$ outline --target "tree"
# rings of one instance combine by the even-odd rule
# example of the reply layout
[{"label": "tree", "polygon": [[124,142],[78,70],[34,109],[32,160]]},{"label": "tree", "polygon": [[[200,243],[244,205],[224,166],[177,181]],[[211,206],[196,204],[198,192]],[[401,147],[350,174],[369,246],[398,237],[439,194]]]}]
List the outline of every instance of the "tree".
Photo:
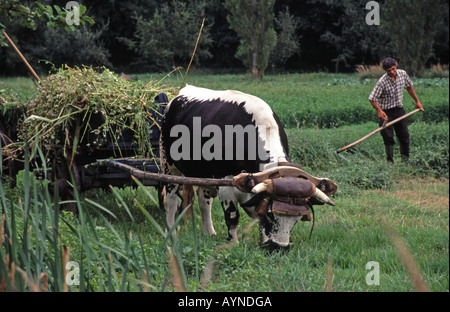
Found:
[{"label": "tree", "polygon": [[448,64],[449,62],[449,5],[449,1],[447,1],[444,11],[443,18],[440,20],[437,32],[433,49],[434,50],[433,57],[433,61],[432,59],[433,64],[439,63],[442,64]]},{"label": "tree", "polygon": [[268,64],[269,57],[277,42],[277,37],[273,26],[274,16],[273,7],[276,0],[225,0],[224,5],[229,12],[227,19],[231,27],[237,34],[240,39],[240,44],[236,53],[236,57],[242,61],[247,68],[251,69],[253,79],[262,79],[263,74]]},{"label": "tree", "polygon": [[105,48],[100,38],[105,31],[107,24],[95,31],[87,28],[78,28],[72,31],[68,32],[63,29],[54,27],[50,28],[45,28],[41,33],[39,44],[31,44],[27,45],[27,53],[31,55],[32,59],[45,60],[50,62],[57,67],[66,64],[70,66],[81,65],[106,66],[108,67],[113,66],[109,60],[110,54],[109,50]]},{"label": "tree", "polygon": [[[15,55],[13,49],[8,48],[6,37],[6,28],[13,42],[19,46],[22,53],[29,59],[30,55],[30,50],[38,48],[41,44],[43,31],[34,31],[40,27],[46,28],[51,27],[60,28],[68,30],[76,30],[78,25],[94,24],[93,18],[85,15],[86,7],[81,4],[72,3],[68,2],[67,8],[62,8],[57,5],[50,6],[48,0],[42,0],[42,2],[26,1],[10,0],[0,0],[0,72],[2,75],[12,73],[15,75],[24,74],[25,67],[20,63],[20,58]],[[69,55],[74,55],[73,50]]]},{"label": "tree", "polygon": [[[317,19],[328,21],[321,30],[320,40],[333,49],[331,62],[334,63],[335,72],[342,70],[342,65],[348,70],[354,70],[354,65],[359,64],[369,64],[378,63],[382,57],[392,54],[393,47],[388,37],[380,30],[380,26],[376,25],[368,25],[366,21],[366,17],[369,12],[366,8],[367,0],[309,0],[319,5],[320,12],[313,11],[308,22],[318,24]],[[382,10],[384,6],[384,2],[378,1]]]},{"label": "tree", "polygon": [[[169,3],[162,4],[160,8],[156,10],[151,18],[146,18],[136,14],[136,20],[137,26],[134,34],[135,40],[127,38],[120,38],[125,43],[141,57],[140,62],[145,67],[149,65],[154,65],[152,69],[165,70],[179,66],[179,63],[187,64],[192,54],[198,35],[202,20],[205,15],[206,1],[192,1],[188,3],[182,2],[178,0],[174,0]],[[196,61],[207,58],[211,56],[208,49],[212,42],[209,33],[209,27],[213,24],[210,18],[205,23],[196,53]]]},{"label": "tree", "polygon": [[277,31],[277,43],[275,47],[270,56],[270,61],[276,64],[285,64],[287,60],[295,54],[300,52],[300,48],[299,37],[297,34],[297,30],[299,27],[299,19],[296,17],[290,14],[288,6],[285,9],[279,12],[278,16],[275,20],[275,28]]},{"label": "tree", "polygon": [[423,0],[419,1],[405,0],[398,0],[394,1],[387,1],[383,10],[384,14],[381,21],[381,26],[383,30],[389,37],[395,46],[401,66],[407,70],[410,75],[415,76],[421,76],[424,71],[426,63],[432,55],[433,51],[433,46],[439,24],[443,15],[448,13],[446,0]]},{"label": "tree", "polygon": [[126,44],[118,38],[132,38],[136,30],[136,12],[141,16],[145,18],[152,17],[156,9],[160,6],[161,0],[105,0],[101,1],[95,0],[76,0],[82,2],[88,8],[88,12],[94,19],[96,23],[96,27],[88,27],[96,32],[102,31],[96,42],[100,43],[109,52],[111,56],[109,60],[116,71],[125,71],[130,72],[137,71],[142,68],[142,64],[138,64],[135,68],[130,65],[137,58],[137,54],[130,50]]},{"label": "tree", "polygon": [[[32,29],[36,29],[39,21],[45,22],[48,27],[55,26],[62,27],[68,30],[74,30],[77,24],[81,24],[84,26],[86,22],[91,24],[95,22],[89,17],[85,15],[86,7],[80,4],[77,6],[72,6],[68,9],[59,7],[58,5],[44,5],[39,2],[36,2],[34,7],[24,5],[19,3],[19,0],[0,0],[0,18],[5,18],[10,21],[16,21],[22,26]],[[2,33],[6,30],[6,26],[0,22],[0,32]],[[0,45],[6,46],[5,38],[0,37]],[[75,22],[74,18],[78,19]]]}]

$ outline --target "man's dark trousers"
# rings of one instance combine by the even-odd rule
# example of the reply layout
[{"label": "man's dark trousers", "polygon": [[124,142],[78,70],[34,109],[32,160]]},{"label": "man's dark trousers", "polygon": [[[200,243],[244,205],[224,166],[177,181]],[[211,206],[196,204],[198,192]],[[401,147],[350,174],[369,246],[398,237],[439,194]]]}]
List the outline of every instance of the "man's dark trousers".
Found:
[{"label": "man's dark trousers", "polygon": [[[387,161],[393,164],[393,156],[395,140],[394,139],[394,130],[400,145],[400,152],[402,160],[406,161],[409,157],[410,143],[410,137],[407,123],[406,119],[404,119],[381,131],[386,150]],[[405,111],[402,106],[402,108],[395,108],[389,109],[384,111],[388,117],[388,122],[392,121],[404,115],[405,115]],[[379,124],[381,127],[384,121],[385,120],[379,119]]]}]

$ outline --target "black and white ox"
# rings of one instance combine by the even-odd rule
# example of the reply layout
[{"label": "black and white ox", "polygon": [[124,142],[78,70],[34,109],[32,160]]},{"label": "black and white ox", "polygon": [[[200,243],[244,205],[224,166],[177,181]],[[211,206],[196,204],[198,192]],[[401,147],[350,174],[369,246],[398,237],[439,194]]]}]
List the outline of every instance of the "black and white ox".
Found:
[{"label": "black and white ox", "polygon": [[[282,164],[294,165],[289,161],[287,136],[278,118],[269,106],[260,98],[237,91],[216,91],[187,85],[168,105],[162,121],[160,147],[162,171],[167,174],[182,175],[190,177],[213,178],[229,178],[243,172],[257,173]],[[202,219],[202,232],[206,235],[216,235],[211,216],[211,207],[213,198],[218,196],[224,212],[229,239],[237,240],[237,229],[240,216],[238,205],[248,202],[255,194],[251,192],[243,192],[232,186],[219,187],[198,187],[197,192]],[[293,227],[303,216],[299,216],[273,213],[270,208],[263,215],[255,213],[256,205],[251,207],[242,207],[251,218],[259,218],[263,246],[287,247],[290,242],[290,234]],[[178,185],[170,184],[165,187],[164,198],[168,228],[173,226],[179,202],[177,193]]]}]

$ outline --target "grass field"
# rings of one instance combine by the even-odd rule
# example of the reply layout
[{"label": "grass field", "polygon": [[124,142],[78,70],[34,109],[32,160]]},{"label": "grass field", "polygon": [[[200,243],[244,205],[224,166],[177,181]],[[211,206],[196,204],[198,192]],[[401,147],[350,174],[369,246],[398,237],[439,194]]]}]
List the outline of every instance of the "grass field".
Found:
[{"label": "grass field", "polygon": [[[25,172],[20,173],[18,188],[0,187],[2,211],[5,216],[3,231],[5,238],[0,248],[0,287],[8,289],[8,277],[2,286],[2,276],[12,276],[11,261],[15,263],[15,284],[9,284],[17,290],[29,290],[43,287],[46,273],[49,291],[172,291],[184,288],[190,291],[280,291],[284,292],[327,291],[416,291],[421,287],[438,292],[449,291],[449,188],[448,173],[449,125],[448,121],[449,97],[448,79],[415,79],[416,91],[425,109],[425,114],[416,114],[411,120],[411,158],[409,163],[401,163],[397,151],[395,165],[386,166],[381,136],[377,135],[339,156],[334,151],[376,129],[376,115],[367,98],[376,80],[359,80],[356,75],[309,74],[266,76],[263,82],[255,82],[242,75],[203,75],[194,73],[189,75],[186,83],[216,89],[236,89],[259,96],[271,105],[285,125],[290,144],[291,157],[313,175],[329,177],[340,186],[333,200],[337,207],[317,206],[314,232],[309,240],[310,222],[301,222],[295,226],[291,239],[293,243],[290,252],[271,253],[259,247],[259,228],[242,210],[238,233],[242,236],[239,244],[226,244],[226,228],[221,207],[216,199],[213,204],[213,221],[218,234],[214,237],[201,236],[200,215],[195,203],[194,218],[180,222],[180,231],[174,240],[164,235],[164,214],[156,205],[156,191],[142,187],[119,189],[110,192],[95,190],[80,194],[77,203],[80,213],[76,216],[59,210],[57,202],[47,193],[45,181],[37,181]],[[0,89],[12,89],[22,94],[33,85],[21,80],[0,80]],[[78,264],[80,272],[80,284],[65,286],[64,281],[73,268],[63,269],[69,260]],[[371,286],[372,267],[366,265],[376,262],[379,266],[379,284]],[[182,76],[172,75],[164,81],[176,86],[181,84]],[[142,80],[160,80],[162,75],[139,75]],[[407,111],[414,109],[405,93]]]}]

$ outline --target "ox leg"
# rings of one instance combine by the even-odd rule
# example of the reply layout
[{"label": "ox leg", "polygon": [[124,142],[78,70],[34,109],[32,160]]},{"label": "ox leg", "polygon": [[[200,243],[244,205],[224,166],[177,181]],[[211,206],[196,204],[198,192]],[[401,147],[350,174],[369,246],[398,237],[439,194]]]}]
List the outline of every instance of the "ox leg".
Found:
[{"label": "ox leg", "polygon": [[217,196],[217,192],[213,189],[206,188],[202,187],[198,187],[197,191],[199,208],[201,212],[202,222],[202,233],[208,236],[217,235],[213,225],[211,214],[212,200]]},{"label": "ox leg", "polygon": [[[163,188],[165,188],[164,197],[164,205],[166,213],[167,231],[174,226],[175,220],[175,216],[178,209],[179,203],[177,192],[178,186],[178,184],[168,184]],[[175,234],[175,229],[173,233]]]},{"label": "ox leg", "polygon": [[225,221],[228,229],[228,239],[231,240],[238,241],[237,231],[240,215],[237,205],[238,201],[235,195],[233,187],[219,187],[218,195],[224,212],[225,217]]}]

